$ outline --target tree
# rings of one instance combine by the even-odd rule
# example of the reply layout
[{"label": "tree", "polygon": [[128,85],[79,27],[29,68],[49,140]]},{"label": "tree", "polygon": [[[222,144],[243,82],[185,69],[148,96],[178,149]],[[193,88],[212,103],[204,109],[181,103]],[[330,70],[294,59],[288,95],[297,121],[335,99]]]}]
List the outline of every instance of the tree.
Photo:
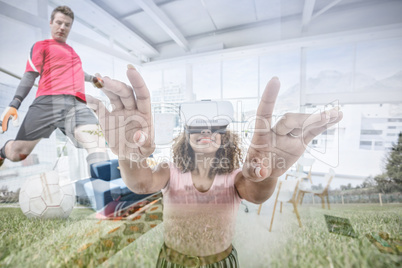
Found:
[{"label": "tree", "polygon": [[394,145],[388,157],[387,158],[387,163],[386,168],[388,177],[394,182],[397,184],[401,185],[402,183],[402,131],[399,135],[397,144]]},{"label": "tree", "polygon": [[370,176],[366,178],[360,186],[362,188],[367,188],[374,187],[376,184],[376,182],[373,177]]},{"label": "tree", "polygon": [[323,190],[324,189],[321,183],[317,186],[316,185],[312,185],[312,188],[311,186],[312,190]]},{"label": "tree", "polygon": [[349,190],[351,190],[353,188],[350,182],[348,185],[341,185],[340,188],[342,191]]},{"label": "tree", "polygon": [[380,175],[377,175],[374,179],[377,183],[377,188],[380,192],[385,193],[397,191],[402,191],[402,132],[399,133],[398,142],[394,144],[391,150],[386,158],[386,172]]},{"label": "tree", "polygon": [[392,182],[388,177],[386,173],[382,173],[384,174],[378,175],[373,179],[377,182],[377,189],[382,193],[387,193],[392,192],[393,188],[393,184]]}]

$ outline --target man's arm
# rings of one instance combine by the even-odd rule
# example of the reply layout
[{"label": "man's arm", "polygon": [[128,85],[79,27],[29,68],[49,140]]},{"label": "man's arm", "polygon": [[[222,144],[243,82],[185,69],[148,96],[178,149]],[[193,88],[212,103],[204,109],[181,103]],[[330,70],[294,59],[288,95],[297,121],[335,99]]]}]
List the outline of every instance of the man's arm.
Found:
[{"label": "man's arm", "polygon": [[17,88],[15,95],[13,99],[10,103],[9,106],[19,109],[20,106],[22,102],[29,93],[33,86],[37,77],[39,76],[39,72],[25,72]]},{"label": "man's arm", "polygon": [[7,108],[2,112],[0,119],[0,134],[4,133],[8,128],[8,123],[11,118],[14,126],[18,126],[19,124],[18,119],[18,115],[17,111],[19,108],[22,102],[28,94],[34,85],[35,79],[39,76],[39,72],[25,72],[17,88],[15,95]]},{"label": "man's arm", "polygon": [[87,82],[92,82],[92,81],[94,77],[94,76],[91,75],[85,72],[84,73],[84,80]]},{"label": "man's arm", "polygon": [[102,88],[104,84],[102,79],[99,76],[101,75],[93,76],[85,72],[84,73],[84,79],[86,82],[90,82],[92,83],[94,87],[98,88]]}]

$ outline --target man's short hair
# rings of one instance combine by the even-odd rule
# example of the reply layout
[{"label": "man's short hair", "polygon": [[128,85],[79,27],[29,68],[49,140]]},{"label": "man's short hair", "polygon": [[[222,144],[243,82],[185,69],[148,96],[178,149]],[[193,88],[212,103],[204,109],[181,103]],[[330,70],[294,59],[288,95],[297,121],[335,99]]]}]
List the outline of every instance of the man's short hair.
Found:
[{"label": "man's short hair", "polygon": [[70,17],[74,22],[74,14],[72,10],[67,6],[58,6],[52,11],[51,16],[51,22],[53,22],[54,18],[56,13],[59,12],[65,15]]}]

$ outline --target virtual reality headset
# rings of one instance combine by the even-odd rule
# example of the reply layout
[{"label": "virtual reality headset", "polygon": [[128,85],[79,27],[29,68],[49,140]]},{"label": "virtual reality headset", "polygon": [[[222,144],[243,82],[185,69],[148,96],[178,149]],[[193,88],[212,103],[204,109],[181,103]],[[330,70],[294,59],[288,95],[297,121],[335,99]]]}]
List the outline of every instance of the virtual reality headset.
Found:
[{"label": "virtual reality headset", "polygon": [[228,101],[199,101],[195,102],[185,102],[180,105],[180,116],[181,120],[184,124],[187,131],[191,133],[193,131],[199,132],[199,130],[204,129],[211,129],[212,132],[221,131],[221,132],[225,131],[227,126],[233,121],[234,112],[232,103]]}]

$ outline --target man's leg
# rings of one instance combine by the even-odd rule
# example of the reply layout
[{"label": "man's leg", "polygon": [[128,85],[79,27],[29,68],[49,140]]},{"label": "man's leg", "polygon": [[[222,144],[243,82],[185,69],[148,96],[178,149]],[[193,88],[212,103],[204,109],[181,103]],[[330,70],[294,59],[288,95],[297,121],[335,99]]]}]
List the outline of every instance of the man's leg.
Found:
[{"label": "man's leg", "polygon": [[[106,143],[103,135],[98,125],[92,124],[82,125],[76,127],[74,133],[75,138],[79,143],[80,146],[86,149],[88,153],[87,162],[89,166],[94,163],[100,162],[108,160],[108,156],[106,150]],[[114,200],[112,196],[110,191],[106,191],[102,196],[103,201],[102,204],[97,204],[97,218],[111,218],[120,216],[126,212],[129,207],[135,202],[133,201],[123,201],[119,200],[121,196]],[[96,187],[96,181],[92,181],[92,185],[95,190]],[[112,174],[112,171],[109,173]]]},{"label": "man's leg", "polygon": [[98,125],[92,124],[86,125],[80,125],[75,128],[74,133],[74,137],[81,147],[87,150],[88,153],[87,160],[89,168],[91,164],[104,161],[109,160],[106,149],[106,143],[101,131]]},{"label": "man's leg", "polygon": [[37,139],[37,140],[30,141],[16,140],[11,140],[7,142],[6,143],[0,150],[0,167],[6,158],[10,160],[11,161],[16,162],[24,160],[32,151],[36,145],[41,139]]},{"label": "man's leg", "polygon": [[[69,111],[65,123],[65,132],[70,138],[76,146],[86,149],[88,153],[87,162],[89,167],[95,163],[109,160],[107,152],[107,146],[101,130],[98,124],[98,120],[90,109],[80,101],[74,101],[74,108]],[[98,216],[102,218],[110,214],[115,214],[116,209],[123,208],[127,202],[122,203],[117,199],[114,201],[111,194],[109,185],[103,195],[98,199],[103,201],[98,203],[97,206]],[[102,182],[98,185],[96,185],[97,180],[93,180],[92,185],[94,189],[99,188],[103,188]]]},{"label": "man's leg", "polygon": [[[101,131],[98,125],[92,124],[88,124],[86,125],[80,125],[75,128],[74,133],[74,137],[79,146],[87,150],[88,154],[86,159],[90,171],[92,164],[109,160],[106,150],[106,144]],[[108,189],[103,193],[99,193],[100,189],[104,189],[103,182],[99,182],[99,180],[92,180],[92,186],[94,190],[94,194],[99,196],[95,197],[96,205],[95,209],[99,212],[103,210],[105,206],[109,204],[114,203],[111,193]],[[110,191],[110,185],[109,188]]]},{"label": "man's leg", "polygon": [[38,96],[30,106],[14,140],[8,141],[0,151],[0,167],[6,158],[14,162],[24,160],[32,151],[38,142],[43,138],[49,138],[52,133],[55,129],[55,122],[59,121],[62,114],[58,111],[63,109],[63,102],[57,106],[57,96]]}]

